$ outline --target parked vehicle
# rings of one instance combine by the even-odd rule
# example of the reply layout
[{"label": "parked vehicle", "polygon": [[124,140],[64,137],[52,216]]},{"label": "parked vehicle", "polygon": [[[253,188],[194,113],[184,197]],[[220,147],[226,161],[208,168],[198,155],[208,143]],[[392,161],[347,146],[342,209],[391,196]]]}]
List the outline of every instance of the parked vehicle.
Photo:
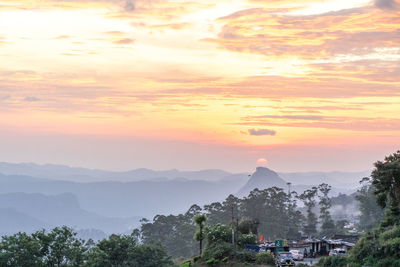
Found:
[{"label": "parked vehicle", "polygon": [[329,256],[336,255],[347,256],[348,254],[346,250],[344,249],[337,248],[329,251]]},{"label": "parked vehicle", "polygon": [[295,261],[294,263],[293,257],[291,252],[281,252],[278,254],[277,261],[277,265],[280,267],[296,266],[295,265]]},{"label": "parked vehicle", "polygon": [[302,251],[298,250],[290,250],[291,254],[292,252],[293,260],[298,261],[302,261],[304,258],[304,253],[303,255]]}]

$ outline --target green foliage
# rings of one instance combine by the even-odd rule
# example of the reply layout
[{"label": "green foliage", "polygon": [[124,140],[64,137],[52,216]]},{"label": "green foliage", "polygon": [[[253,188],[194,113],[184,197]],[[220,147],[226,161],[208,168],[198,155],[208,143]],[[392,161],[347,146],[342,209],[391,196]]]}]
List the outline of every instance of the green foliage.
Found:
[{"label": "green foliage", "polygon": [[203,252],[202,257],[205,259],[215,258],[221,260],[227,257],[231,259],[234,255],[234,246],[230,243],[222,242],[218,242],[220,243],[216,243],[209,245],[207,243],[207,245]]},{"label": "green foliage", "polygon": [[[400,150],[398,152],[385,158],[383,162],[379,161],[375,163],[375,168],[372,173],[372,184],[378,205],[386,209],[384,217],[379,226],[371,231],[364,234],[351,251],[349,262],[351,266],[363,265],[374,266],[400,266],[400,187]],[[369,192],[365,190],[364,192]]]},{"label": "green foliage", "polygon": [[237,230],[241,233],[244,234],[256,233],[257,231],[257,223],[255,220],[251,220],[247,218],[243,219],[239,222]]},{"label": "green foliage", "polygon": [[316,202],[315,197],[317,196],[317,192],[318,192],[316,187],[311,188],[313,189],[309,189],[303,192],[299,197],[299,199],[303,201],[304,205],[307,207],[307,211],[306,224],[305,224],[303,229],[304,233],[308,236],[314,236],[317,232],[316,226],[317,224],[317,218],[314,212],[313,213],[313,209],[316,205]]},{"label": "green foliage", "polygon": [[130,235],[113,235],[108,239],[103,239],[93,248],[89,252],[88,261],[87,265],[92,267],[111,266],[141,266],[145,267],[168,266],[172,263],[170,258],[160,244],[142,245],[138,245],[134,236]]},{"label": "green foliage", "polygon": [[266,264],[273,265],[275,264],[274,260],[274,256],[269,252],[262,252],[257,254],[256,253],[256,257],[255,262],[258,264]]},{"label": "green foliage", "polygon": [[194,221],[197,225],[198,226],[198,230],[194,235],[194,239],[197,241],[199,241],[199,255],[203,254],[202,253],[202,242],[204,238],[204,231],[203,231],[207,217],[203,214],[199,214],[194,217]]},{"label": "green foliage", "polygon": [[76,233],[70,228],[64,226],[60,228],[57,227],[47,234],[44,230],[28,235],[25,233],[20,233],[10,236],[4,236],[0,243],[0,266],[80,266],[84,263],[86,248],[83,240],[76,238]]},{"label": "green foliage", "polygon": [[331,201],[328,195],[332,187],[325,183],[318,185],[319,194],[320,192],[319,199],[320,212],[321,228],[321,236],[332,236],[335,232],[335,224],[330,214],[331,202]]},{"label": "green foliage", "polygon": [[98,267],[103,266],[112,266],[157,267],[168,266],[172,264],[170,258],[165,251],[160,245],[138,245],[134,235],[124,236],[116,235],[112,235],[109,239],[105,239],[96,244],[92,241],[85,244],[83,240],[77,238],[75,232],[71,229],[67,227],[60,228],[55,228],[47,233],[43,230],[29,235],[25,233],[20,233],[10,236],[3,236],[0,245],[0,266],[15,266],[44,267],[55,266],[59,267],[78,266]]},{"label": "green foliage", "polygon": [[331,256],[323,257],[319,259],[315,266],[322,267],[346,267],[347,265],[347,258],[343,256],[338,256],[334,255],[336,256]]},{"label": "green foliage", "polygon": [[41,246],[40,241],[30,236],[25,233],[18,233],[11,236],[4,236],[0,244],[0,266],[44,266],[43,257],[44,256],[41,250]]},{"label": "green foliage", "polygon": [[240,247],[244,247],[245,244],[256,244],[257,242],[257,236],[254,234],[240,234],[238,238],[238,242],[237,243]]},{"label": "green foliage", "polygon": [[256,253],[252,251],[246,250],[243,250],[236,252],[234,256],[236,260],[240,261],[238,262],[250,263],[254,263],[256,260]]},{"label": "green foliage", "polygon": [[218,260],[214,258],[209,258],[211,259],[206,260],[206,264],[210,266],[217,266],[219,265],[219,261]]},{"label": "green foliage", "polygon": [[198,245],[193,238],[196,231],[196,226],[193,221],[193,216],[199,214],[199,208],[197,205],[193,205],[185,214],[180,214],[176,216],[172,215],[167,216],[159,215],[155,216],[152,222],[144,220],[141,227],[141,239],[144,244],[150,244],[154,242],[160,243],[167,250],[168,254],[174,257],[184,256],[185,258],[198,254]]},{"label": "green foliage", "polygon": [[375,168],[371,175],[372,179],[372,183],[375,187],[375,194],[377,198],[377,203],[383,208],[388,206],[392,211],[392,215],[396,216],[400,216],[400,151],[396,151],[398,152],[386,157],[384,161],[379,161],[374,164]]},{"label": "green foliage", "polygon": [[217,225],[211,226],[206,228],[206,232],[207,246],[223,242],[231,243],[232,241],[232,230],[229,226],[218,224]]},{"label": "green foliage", "polygon": [[189,260],[187,261],[183,262],[185,263],[180,264],[180,267],[191,267],[192,265],[191,261]]},{"label": "green foliage", "polygon": [[137,245],[136,239],[130,236],[111,235],[109,239],[104,239],[99,242],[95,248],[90,251],[90,262],[95,266],[103,266],[101,265],[110,266],[116,266],[120,265],[127,264],[131,261],[131,257],[133,252]]},{"label": "green foliage", "polygon": [[365,178],[360,181],[362,185],[361,189],[359,189],[356,198],[359,202],[360,206],[359,208],[361,213],[360,217],[359,228],[360,230],[369,231],[378,226],[384,215],[384,210],[377,204],[376,197],[374,193],[376,189],[371,183],[370,179]]},{"label": "green foliage", "polygon": [[364,264],[365,265],[378,265],[383,263],[381,262],[396,262],[397,259],[400,259],[400,225],[394,225],[396,226],[382,228],[382,227],[376,229],[372,231],[367,233],[363,236],[352,250],[351,257],[351,262]]}]

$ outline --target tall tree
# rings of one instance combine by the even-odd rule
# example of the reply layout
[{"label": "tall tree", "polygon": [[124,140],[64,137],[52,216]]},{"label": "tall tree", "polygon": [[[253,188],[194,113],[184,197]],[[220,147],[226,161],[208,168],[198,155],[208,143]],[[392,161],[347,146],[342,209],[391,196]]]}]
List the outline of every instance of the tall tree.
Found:
[{"label": "tall tree", "polygon": [[40,241],[41,246],[41,250],[43,254],[44,261],[47,266],[81,266],[84,261],[84,255],[86,248],[84,245],[84,240],[77,238],[77,233],[67,226],[57,227],[53,229],[48,233],[43,230],[32,234],[32,237]]},{"label": "tall tree", "polygon": [[199,249],[200,257],[202,254],[202,243],[205,236],[204,233],[204,228],[207,217],[203,214],[199,214],[194,217],[194,220],[198,227],[198,231],[195,233],[194,238],[197,241],[199,241]]},{"label": "tall tree", "polygon": [[383,208],[377,204],[376,197],[374,193],[375,191],[375,186],[371,184],[370,178],[366,177],[359,182],[363,186],[356,192],[358,193],[355,198],[359,201],[359,208],[361,213],[359,219],[359,230],[364,231],[369,231],[378,226],[383,217]]},{"label": "tall tree", "polygon": [[299,197],[296,191],[293,191],[288,194],[289,201],[288,204],[288,230],[287,237],[293,239],[295,239],[301,237],[301,232],[300,234],[301,226],[304,222],[304,217],[302,213],[297,208],[297,200]]},{"label": "tall tree", "polygon": [[385,161],[378,161],[374,164],[375,168],[371,175],[372,179],[372,183],[375,187],[375,192],[377,199],[377,203],[383,208],[387,208],[388,215],[385,219],[387,224],[393,224],[396,222],[400,221],[400,151],[397,152],[389,156],[385,157]]},{"label": "tall tree", "polygon": [[317,190],[319,190],[315,187],[310,188],[312,189],[308,189],[303,192],[299,197],[307,208],[307,211],[306,222],[303,229],[304,233],[308,236],[312,236],[316,234],[317,230],[316,228],[317,222],[318,221],[316,216],[313,210],[316,205],[316,200]]},{"label": "tall tree", "polygon": [[331,189],[331,186],[325,183],[323,183],[318,186],[319,193],[320,191],[319,198],[320,213],[321,227],[321,235],[327,236],[332,235],[335,233],[335,224],[331,216],[330,212],[331,204],[331,200],[329,196],[329,193]]}]

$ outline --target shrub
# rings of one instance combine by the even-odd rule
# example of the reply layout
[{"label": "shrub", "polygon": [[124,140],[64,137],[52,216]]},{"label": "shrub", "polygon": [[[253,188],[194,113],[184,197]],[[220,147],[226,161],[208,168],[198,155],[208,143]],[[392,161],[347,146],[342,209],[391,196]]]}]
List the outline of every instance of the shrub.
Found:
[{"label": "shrub", "polygon": [[263,252],[256,254],[256,263],[259,264],[265,264],[274,265],[274,256],[269,252]]},{"label": "shrub", "polygon": [[255,252],[247,250],[243,250],[238,252],[235,254],[235,257],[238,261],[243,262],[254,263],[256,260],[256,256]]},{"label": "shrub", "polygon": [[225,225],[218,224],[213,226],[206,228],[206,233],[207,245],[210,245],[222,242],[224,242],[228,243],[232,241],[232,235],[231,228]]},{"label": "shrub", "polygon": [[209,258],[211,259],[206,260],[206,264],[212,266],[216,266],[219,262],[218,260],[214,258]]},{"label": "shrub", "polygon": [[179,266],[182,267],[191,267],[192,265],[190,260],[184,262]]},{"label": "shrub", "polygon": [[238,240],[238,245],[244,247],[245,244],[256,244],[257,242],[257,236],[254,234],[240,234]]},{"label": "shrub", "polygon": [[334,255],[336,256],[329,256],[320,258],[317,263],[316,266],[325,267],[346,267],[347,265],[347,258],[342,256],[338,256]]},{"label": "shrub", "polygon": [[211,245],[207,245],[203,253],[202,257],[205,259],[212,259],[210,258],[220,259],[220,260],[226,257],[231,258],[234,254],[234,248],[232,244],[230,243],[222,242],[220,243],[213,244]]}]

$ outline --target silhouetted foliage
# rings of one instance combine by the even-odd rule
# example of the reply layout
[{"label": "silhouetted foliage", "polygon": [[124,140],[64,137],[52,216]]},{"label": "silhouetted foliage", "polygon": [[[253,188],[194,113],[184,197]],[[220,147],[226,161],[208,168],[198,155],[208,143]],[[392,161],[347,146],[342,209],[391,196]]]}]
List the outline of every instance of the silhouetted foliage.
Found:
[{"label": "silhouetted foliage", "polygon": [[202,253],[202,243],[205,237],[204,231],[204,228],[206,220],[206,216],[203,214],[199,214],[195,216],[194,219],[195,222],[198,227],[198,231],[195,233],[194,238],[197,241],[199,241],[199,254],[201,257]]},{"label": "silhouetted foliage", "polygon": [[164,249],[158,244],[146,245],[138,244],[134,235],[112,235],[110,238],[101,240],[97,244],[92,241],[86,243],[82,240],[77,238],[75,233],[71,228],[65,227],[57,228],[47,233],[44,231],[38,231],[30,235],[23,233],[18,233],[14,235],[2,237],[0,244],[0,266],[14,266],[44,267],[55,266],[59,267],[76,266],[101,267],[106,266],[114,267],[121,266],[144,267],[157,267],[170,266],[172,262]]},{"label": "silhouetted foliage", "polygon": [[307,213],[306,222],[303,229],[304,233],[308,236],[312,236],[316,234],[317,230],[316,226],[318,221],[313,209],[316,205],[316,201],[315,198],[317,195],[317,189],[318,188],[314,187],[311,189],[309,189],[303,192],[299,197],[307,208]]}]

